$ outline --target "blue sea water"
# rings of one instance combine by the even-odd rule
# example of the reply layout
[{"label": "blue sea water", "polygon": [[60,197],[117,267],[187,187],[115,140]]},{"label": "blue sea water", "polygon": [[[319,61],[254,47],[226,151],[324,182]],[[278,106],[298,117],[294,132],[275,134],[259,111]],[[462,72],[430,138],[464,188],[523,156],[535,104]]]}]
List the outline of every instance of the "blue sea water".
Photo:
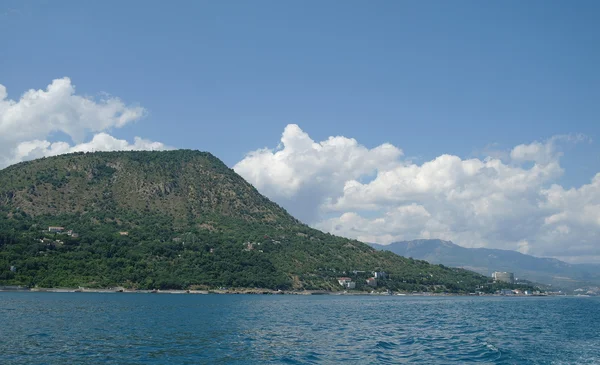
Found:
[{"label": "blue sea water", "polygon": [[476,363],[489,364],[600,364],[600,298],[543,298],[474,297],[326,296],[108,294],[76,293],[6,293],[0,293],[0,364],[266,364],[310,364],[314,363],[385,364],[419,363],[424,364]]}]

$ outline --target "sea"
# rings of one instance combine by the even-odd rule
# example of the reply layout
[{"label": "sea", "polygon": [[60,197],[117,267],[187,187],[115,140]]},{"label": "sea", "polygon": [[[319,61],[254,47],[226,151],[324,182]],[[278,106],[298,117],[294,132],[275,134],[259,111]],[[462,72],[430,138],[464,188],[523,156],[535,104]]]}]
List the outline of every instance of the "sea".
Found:
[{"label": "sea", "polygon": [[0,297],[0,364],[273,364],[463,364],[470,363],[493,364],[600,364],[600,297],[453,297],[306,295],[216,295],[178,294],[1,292]]}]

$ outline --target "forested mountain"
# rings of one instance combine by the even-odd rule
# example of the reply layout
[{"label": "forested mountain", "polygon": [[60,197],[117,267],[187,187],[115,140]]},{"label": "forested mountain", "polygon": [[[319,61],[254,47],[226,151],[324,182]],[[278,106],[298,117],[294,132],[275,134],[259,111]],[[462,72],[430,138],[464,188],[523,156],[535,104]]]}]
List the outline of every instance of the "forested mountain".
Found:
[{"label": "forested mountain", "polygon": [[444,241],[436,239],[424,239],[419,240],[395,242],[388,245],[370,244],[377,249],[390,251],[399,255],[427,261],[434,264],[441,264],[468,269],[488,276],[495,271],[505,271],[514,272],[517,277],[537,282],[571,289],[579,286],[592,285],[600,285],[600,265],[586,264],[571,264],[552,258],[539,258],[514,251],[483,248],[465,248],[448,241]]},{"label": "forested mountain", "polygon": [[[187,150],[78,153],[25,162],[0,170],[0,285],[22,285],[46,287],[68,286],[103,287],[120,285],[132,288],[256,287],[287,289],[342,289],[336,279],[347,275],[357,282],[357,289],[363,289],[372,271],[385,271],[389,278],[379,280],[378,286],[396,290],[472,291],[476,287],[488,283],[488,278],[466,270],[449,268],[378,251],[363,243],[322,233],[301,223],[276,204],[258,193],[255,188],[209,153]],[[495,290],[494,285],[488,285],[485,290]]]}]

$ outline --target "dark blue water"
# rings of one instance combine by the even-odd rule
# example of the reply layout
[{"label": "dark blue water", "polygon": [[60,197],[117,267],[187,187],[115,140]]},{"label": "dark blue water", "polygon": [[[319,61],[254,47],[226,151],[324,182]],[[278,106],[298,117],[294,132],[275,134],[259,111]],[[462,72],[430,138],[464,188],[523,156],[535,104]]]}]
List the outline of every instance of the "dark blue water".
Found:
[{"label": "dark blue water", "polygon": [[600,364],[600,298],[400,297],[211,295],[49,293],[0,293],[0,364],[182,364],[345,363],[356,364],[389,363],[458,364],[473,362],[495,364]]}]

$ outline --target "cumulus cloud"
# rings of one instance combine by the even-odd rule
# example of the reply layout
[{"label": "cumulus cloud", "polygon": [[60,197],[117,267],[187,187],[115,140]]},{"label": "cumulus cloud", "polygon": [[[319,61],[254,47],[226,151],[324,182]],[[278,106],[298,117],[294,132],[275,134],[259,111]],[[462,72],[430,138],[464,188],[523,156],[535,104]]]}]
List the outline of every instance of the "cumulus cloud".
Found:
[{"label": "cumulus cloud", "polygon": [[64,142],[56,142],[52,143],[45,140],[35,140],[19,143],[14,150],[11,163],[68,153],[79,152],[118,151],[145,150],[165,150],[171,148],[160,142],[153,142],[136,136],[133,143],[129,143],[128,141],[116,138],[106,133],[98,133],[88,142],[79,144],[72,146],[68,143]]},{"label": "cumulus cloud", "polygon": [[338,194],[342,191],[344,183],[348,180],[375,173],[380,168],[390,168],[395,165],[402,154],[401,150],[389,144],[383,144],[373,149],[369,149],[361,145],[354,139],[339,136],[330,138],[321,142],[315,142],[295,124],[290,124],[284,129],[279,149],[261,149],[250,153],[241,161],[234,166],[234,170],[253,183],[260,191],[284,205],[293,204],[298,208],[294,211],[300,219],[311,220],[317,213],[321,201],[329,196]]},{"label": "cumulus cloud", "polygon": [[548,163],[556,159],[562,155],[562,152],[557,150],[557,145],[561,142],[574,142],[574,143],[587,141],[592,142],[587,136],[580,134],[574,134],[572,135],[559,135],[551,137],[549,140],[543,143],[537,141],[529,144],[522,144],[513,148],[510,153],[510,158],[516,162],[525,162]]},{"label": "cumulus cloud", "polygon": [[[0,168],[24,160],[78,151],[96,151],[146,149],[167,149],[162,143],[149,141],[136,137],[133,143],[116,139],[105,132],[115,128],[119,128],[142,118],[148,113],[142,106],[127,105],[118,98],[105,94],[98,99],[77,95],[74,86],[69,78],[54,79],[44,90],[30,90],[25,92],[18,101],[9,99],[6,88],[0,84]],[[47,138],[58,132],[66,134],[72,140],[68,141],[49,142]],[[83,142],[89,134],[94,134],[90,141]]]},{"label": "cumulus cloud", "polygon": [[358,239],[365,242],[390,242],[405,239],[411,239],[415,236],[420,236],[419,230],[426,225],[431,218],[431,215],[423,205],[412,204],[395,207],[386,211],[378,217],[372,218],[365,218],[354,212],[347,212],[338,217],[328,219],[318,223],[317,227],[323,230],[337,235],[348,236]]},{"label": "cumulus cloud", "polygon": [[404,160],[402,150],[390,144],[368,149],[353,139],[337,136],[321,142],[315,142],[295,124],[285,128],[279,149],[260,149],[249,154],[233,168],[256,186],[259,190],[280,203],[292,213],[316,227],[332,233],[369,242],[388,243],[399,240],[422,238],[442,238],[469,247],[490,247],[516,250],[525,253],[558,257],[574,261],[600,254],[600,173],[591,182],[579,188],[566,190],[555,182],[564,172],[560,164],[561,144],[586,140],[585,135],[557,136],[549,139],[516,146],[502,158],[490,156],[480,159],[466,159],[452,155],[443,155],[419,165]]}]

